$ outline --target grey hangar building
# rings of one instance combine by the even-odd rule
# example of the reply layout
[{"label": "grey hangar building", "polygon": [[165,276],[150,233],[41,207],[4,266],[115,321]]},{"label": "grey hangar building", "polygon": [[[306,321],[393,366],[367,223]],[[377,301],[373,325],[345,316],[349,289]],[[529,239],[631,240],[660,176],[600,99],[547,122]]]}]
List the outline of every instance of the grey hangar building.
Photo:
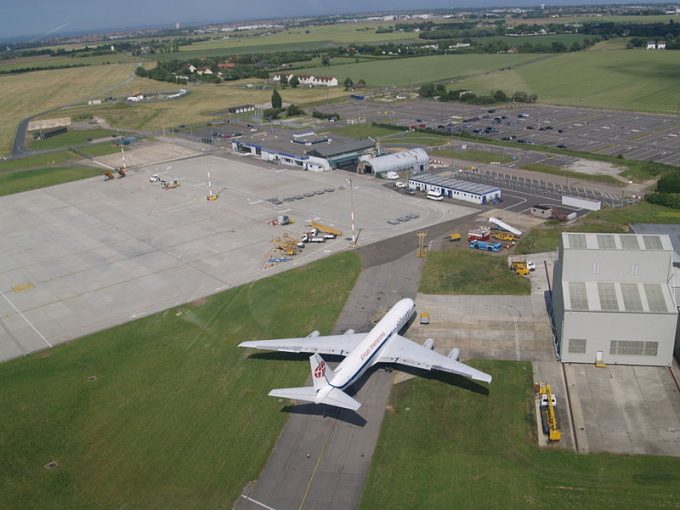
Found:
[{"label": "grey hangar building", "polygon": [[562,233],[558,257],[553,270],[552,310],[556,349],[562,362],[670,366],[672,362],[678,315],[673,287],[673,249],[669,235]]}]

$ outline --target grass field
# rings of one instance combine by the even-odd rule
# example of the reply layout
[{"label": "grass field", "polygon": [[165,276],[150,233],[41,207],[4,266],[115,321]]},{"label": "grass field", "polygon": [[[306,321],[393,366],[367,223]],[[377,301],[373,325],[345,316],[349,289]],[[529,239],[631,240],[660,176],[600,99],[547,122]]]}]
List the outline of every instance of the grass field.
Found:
[{"label": "grass field", "polygon": [[677,65],[677,55],[671,51],[616,50],[612,51],[591,51],[563,54],[505,71],[479,75],[456,83],[455,88],[467,88],[482,94],[498,88],[509,91],[521,90],[538,95],[539,101],[545,103],[667,113],[677,113],[680,90],[680,69]]},{"label": "grass field", "polygon": [[680,224],[680,211],[652,204],[642,201],[636,205],[621,209],[608,208],[586,215],[567,227],[563,224],[555,221],[548,222],[529,231],[517,244],[515,249],[519,253],[535,253],[556,250],[559,245],[561,233],[565,231],[604,233],[608,232],[619,233],[627,232],[629,223],[657,223]]},{"label": "grass field", "polygon": [[483,163],[499,162],[504,163],[509,163],[513,161],[513,157],[506,154],[470,149],[462,150],[448,149],[433,151],[432,156],[437,156],[464,160],[467,161]]},{"label": "grass field", "polygon": [[[0,472],[1,508],[230,508],[244,485],[257,477],[288,416],[281,408],[286,405],[266,395],[271,388],[302,385],[310,370],[305,356],[258,356],[235,347],[238,342],[249,339],[305,335],[315,329],[329,333],[359,272],[359,259],[352,254],[342,254],[324,260],[84,338],[67,345],[0,365],[0,399],[4,417],[0,424],[0,448],[3,468]],[[48,472],[42,466],[55,459],[60,466]]]},{"label": "grass field", "polygon": [[[120,103],[101,106],[86,106],[71,110],[72,115],[82,114],[86,113],[104,117],[110,125],[121,128],[144,130],[159,130],[182,124],[197,124],[209,121],[220,115],[224,119],[228,107],[248,103],[259,104],[271,101],[272,89],[245,88],[245,84],[257,82],[260,80],[242,80],[235,82],[227,82],[217,85],[210,84],[190,85],[184,86],[190,93],[179,100],[132,104]],[[280,92],[284,102],[291,102],[304,107],[305,104],[322,102],[350,95],[342,87],[329,89],[309,88],[284,89]],[[147,79],[137,78],[132,82],[113,90],[113,94],[124,95],[140,90],[150,93],[172,89],[172,85]]]},{"label": "grass field", "polygon": [[542,449],[537,446],[533,399],[533,377],[530,363],[503,361],[477,361],[474,366],[493,375],[493,382],[488,387],[449,375],[431,379],[417,378],[393,386],[390,401],[361,501],[361,509],[461,508],[466,509],[603,509],[647,509],[676,508],[680,492],[680,459],[654,456],[620,456],[605,454],[579,454],[559,449]]},{"label": "grass field", "polygon": [[72,167],[63,167],[45,168],[33,170],[19,171],[8,173],[0,173],[0,196],[17,193],[64,183],[91,177],[97,176],[102,174],[102,170],[98,168],[74,166]]},{"label": "grass field", "polygon": [[86,143],[88,139],[108,138],[112,140],[111,136],[117,133],[116,131],[98,128],[86,130],[70,130],[65,133],[42,140],[33,140],[30,136],[27,144],[31,149],[42,150],[53,149]]},{"label": "grass field", "polygon": [[132,73],[134,66],[130,64],[122,64],[35,72],[0,76],[0,95],[3,99],[0,109],[3,121],[0,125],[0,154],[8,153],[19,122],[23,118],[59,106],[100,96],[118,83],[122,82]]},{"label": "grass field", "polygon": [[427,256],[418,291],[427,294],[511,295],[528,295],[530,291],[530,283],[528,279],[517,275],[510,271],[507,264],[507,257],[503,255],[494,255],[467,248],[466,241],[462,240],[463,245],[460,249],[443,251],[432,251]]},{"label": "grass field", "polygon": [[513,26],[521,24],[542,24],[559,23],[563,24],[568,23],[604,23],[608,22],[623,23],[668,23],[671,19],[676,22],[680,20],[680,15],[642,15],[640,16],[600,16],[596,17],[592,16],[561,16],[558,18],[506,18],[506,22],[508,26]]},{"label": "grass field", "polygon": [[[360,79],[364,79],[369,86],[383,87],[388,86],[406,86],[441,80],[462,79],[466,77],[482,74],[523,65],[536,60],[540,60],[551,57],[545,55],[531,54],[521,55],[517,54],[501,55],[475,54],[466,55],[442,55],[395,59],[344,65],[330,68],[326,67],[310,68],[305,71],[310,74],[335,74],[341,83],[348,76],[356,82]],[[505,74],[501,74],[495,80],[500,80]],[[509,69],[501,73],[511,73]],[[499,83],[496,88],[500,87]]]},{"label": "grass field", "polygon": [[375,126],[368,123],[361,124],[347,125],[340,128],[335,128],[330,132],[359,139],[370,137],[377,138],[375,137],[394,138],[400,136],[407,130],[405,129],[399,129]]},{"label": "grass field", "polygon": [[39,154],[19,159],[0,161],[0,174],[19,170],[40,168],[50,166],[60,165],[65,162],[80,159],[75,154],[67,150],[63,150],[44,154]]}]

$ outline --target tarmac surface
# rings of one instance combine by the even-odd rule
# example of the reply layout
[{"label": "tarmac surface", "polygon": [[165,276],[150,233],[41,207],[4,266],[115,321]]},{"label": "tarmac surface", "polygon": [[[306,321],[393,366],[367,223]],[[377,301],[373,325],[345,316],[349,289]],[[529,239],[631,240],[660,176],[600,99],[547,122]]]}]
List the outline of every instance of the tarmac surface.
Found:
[{"label": "tarmac surface", "polygon": [[[379,434],[393,379],[391,371],[377,367],[368,371],[354,386],[354,397],[363,404],[358,412],[312,404],[288,405],[282,400],[282,411],[291,415],[259,479],[245,488],[235,505],[237,509],[249,509],[274,508],[278,510],[312,508],[344,509],[357,508]],[[335,326],[334,333],[339,334],[351,328],[357,331],[369,331],[377,314],[384,312],[403,297],[415,298],[424,260],[415,257],[416,239],[413,234],[406,234],[356,250],[362,260],[363,270]],[[441,236],[465,220],[455,220],[427,228],[429,237],[434,238]],[[410,337],[412,327],[404,334]]]},{"label": "tarmac surface", "polygon": [[[351,176],[358,239],[364,245],[469,214],[476,209],[457,203],[439,203],[394,193],[381,187],[384,181],[340,171],[320,173],[263,165],[252,165],[247,158],[227,158],[210,155],[193,156],[179,150],[180,159],[131,170],[125,178],[105,182],[99,177],[0,198],[0,296],[0,361],[20,356],[294,267],[347,249],[346,237],[350,232],[350,196],[346,179]],[[312,219],[343,230],[344,238],[305,247],[301,254],[290,258],[274,253],[273,239],[286,233],[298,237]],[[168,191],[148,181],[153,173],[166,180],[179,179],[180,187]],[[273,227],[266,222],[281,214],[292,216],[298,222],[285,227]],[[211,172],[214,193],[221,195],[216,202],[208,202],[207,172]],[[164,143],[138,149],[156,152],[155,159],[165,157]],[[280,206],[266,200],[278,196],[283,200]],[[387,219],[406,218],[394,226]],[[140,156],[139,161],[154,159]]]}]

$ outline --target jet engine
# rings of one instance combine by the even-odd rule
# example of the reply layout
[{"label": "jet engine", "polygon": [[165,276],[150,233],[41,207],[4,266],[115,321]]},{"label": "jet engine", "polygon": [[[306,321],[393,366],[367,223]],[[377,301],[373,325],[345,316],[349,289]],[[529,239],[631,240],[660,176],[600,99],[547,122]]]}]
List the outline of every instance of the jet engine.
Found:
[{"label": "jet engine", "polygon": [[448,357],[449,358],[455,361],[458,361],[460,352],[458,348],[454,348],[449,352]]},{"label": "jet engine", "polygon": [[355,333],[355,330],[353,329],[350,329],[346,330],[344,334],[347,335],[351,335]]},{"label": "jet engine", "polygon": [[424,347],[431,350],[434,348],[434,340],[431,338],[427,338],[423,344]]},{"label": "jet engine", "polygon": [[307,338],[309,338],[316,337],[320,335],[320,332],[317,330],[313,330],[308,336],[307,334]]}]

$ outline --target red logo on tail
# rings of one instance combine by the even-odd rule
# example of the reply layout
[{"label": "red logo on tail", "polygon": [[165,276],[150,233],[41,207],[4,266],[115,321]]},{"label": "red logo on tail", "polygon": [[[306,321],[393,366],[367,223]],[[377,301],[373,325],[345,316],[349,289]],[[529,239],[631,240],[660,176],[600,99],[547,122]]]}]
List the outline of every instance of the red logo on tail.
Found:
[{"label": "red logo on tail", "polygon": [[314,369],[314,377],[316,378],[320,378],[324,376],[325,374],[326,365],[324,361],[321,361],[319,365]]}]

